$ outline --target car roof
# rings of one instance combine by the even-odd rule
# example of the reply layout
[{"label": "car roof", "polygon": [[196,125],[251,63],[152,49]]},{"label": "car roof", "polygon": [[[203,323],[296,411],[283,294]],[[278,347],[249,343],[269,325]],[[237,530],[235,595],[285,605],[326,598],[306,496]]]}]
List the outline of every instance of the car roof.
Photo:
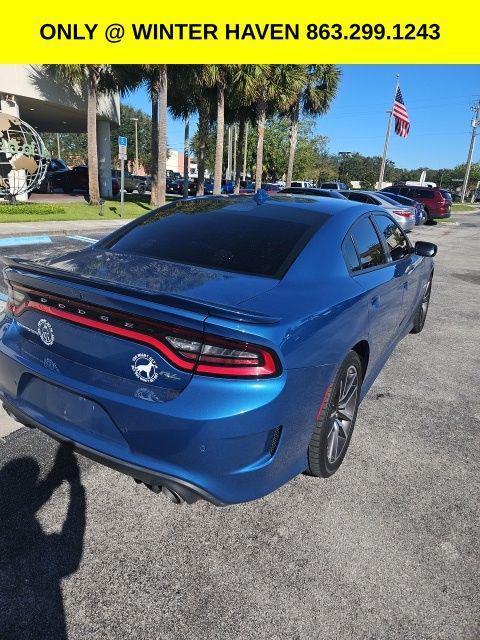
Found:
[{"label": "car roof", "polygon": [[341,192],[337,190],[315,187],[296,187],[292,186],[283,188],[280,193],[285,195],[289,194],[292,195],[299,194],[297,195],[321,196],[334,198],[339,199],[345,198]]},{"label": "car roof", "polygon": [[[263,200],[255,200],[255,196],[240,195],[205,196],[190,199],[186,202],[203,201],[203,208],[207,208],[207,203],[217,200],[225,201],[226,205],[231,212],[247,212],[252,215],[258,214],[260,216],[265,215],[267,208],[270,216],[272,207],[277,207],[282,216],[287,215],[287,210],[299,221],[307,222],[312,219],[312,214],[318,214],[332,218],[337,216],[349,226],[358,217],[364,213],[372,211],[372,205],[351,201],[347,199],[338,199],[334,198],[275,193],[274,195],[265,195]],[[175,201],[166,207],[174,207],[183,201]]]},{"label": "car roof", "polygon": [[401,184],[399,185],[393,185],[390,187],[383,188],[385,189],[390,188],[417,189],[427,191],[447,191],[447,189],[438,186],[434,187],[426,185],[409,185]]}]

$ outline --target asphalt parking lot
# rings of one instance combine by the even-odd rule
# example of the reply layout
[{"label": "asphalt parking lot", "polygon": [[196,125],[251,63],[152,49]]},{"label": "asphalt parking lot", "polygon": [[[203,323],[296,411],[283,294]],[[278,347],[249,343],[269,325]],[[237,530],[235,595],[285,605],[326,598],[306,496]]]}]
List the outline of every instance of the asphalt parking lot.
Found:
[{"label": "asphalt parking lot", "polygon": [[124,476],[78,457],[78,466],[45,435],[22,428],[0,439],[0,639],[38,639],[243,639],[416,639],[472,640],[479,637],[479,535],[480,323],[480,215],[458,216],[460,223],[415,229],[410,238],[431,240],[439,246],[431,305],[424,332],[407,337],[398,347],[361,406],[351,446],[341,471],[327,481],[301,476],[260,501],[220,509],[205,503],[177,507]]}]

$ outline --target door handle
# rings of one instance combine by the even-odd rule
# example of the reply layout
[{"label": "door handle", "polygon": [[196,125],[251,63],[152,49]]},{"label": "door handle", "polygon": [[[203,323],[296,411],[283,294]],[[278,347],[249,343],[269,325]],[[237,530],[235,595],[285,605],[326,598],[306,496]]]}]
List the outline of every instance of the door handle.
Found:
[{"label": "door handle", "polygon": [[371,300],[371,306],[376,310],[380,308],[380,301],[379,296],[374,296]]},{"label": "door handle", "polygon": [[403,285],[403,287],[406,291],[408,289],[409,285],[408,281],[405,281]]},{"label": "door handle", "polygon": [[407,275],[408,275],[414,271],[417,268],[418,262],[411,264],[406,268],[405,273]]}]

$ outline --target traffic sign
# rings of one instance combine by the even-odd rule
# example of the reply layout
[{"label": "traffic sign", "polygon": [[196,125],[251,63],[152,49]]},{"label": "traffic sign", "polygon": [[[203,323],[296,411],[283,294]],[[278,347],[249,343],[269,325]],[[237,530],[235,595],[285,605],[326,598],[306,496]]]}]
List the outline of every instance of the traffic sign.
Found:
[{"label": "traffic sign", "polygon": [[118,136],[118,151],[119,159],[122,160],[126,160],[127,158],[127,147],[128,141],[126,136]]}]

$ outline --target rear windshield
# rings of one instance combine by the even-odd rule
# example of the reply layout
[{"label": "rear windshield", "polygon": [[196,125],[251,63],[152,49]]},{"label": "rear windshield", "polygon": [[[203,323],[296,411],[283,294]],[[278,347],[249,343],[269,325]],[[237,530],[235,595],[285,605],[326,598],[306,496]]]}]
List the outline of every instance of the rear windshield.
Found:
[{"label": "rear windshield", "polygon": [[281,278],[318,227],[323,217],[318,213],[318,225],[286,218],[280,208],[277,216],[273,207],[265,207],[265,214],[269,208],[271,215],[254,215],[247,211],[242,214],[241,207],[207,211],[178,213],[169,214],[164,210],[146,218],[139,224],[126,231],[122,237],[112,240],[104,245],[110,250],[190,265],[253,275]]},{"label": "rear windshield", "polygon": [[409,206],[413,206],[414,201],[411,199],[407,197],[400,195],[382,191],[380,194],[383,199],[387,195],[389,199],[395,202]]},{"label": "rear windshield", "polygon": [[381,200],[383,200],[389,203],[394,205],[398,204],[398,200],[394,199],[392,196],[392,194],[388,194],[384,192],[382,192],[378,194]]}]

